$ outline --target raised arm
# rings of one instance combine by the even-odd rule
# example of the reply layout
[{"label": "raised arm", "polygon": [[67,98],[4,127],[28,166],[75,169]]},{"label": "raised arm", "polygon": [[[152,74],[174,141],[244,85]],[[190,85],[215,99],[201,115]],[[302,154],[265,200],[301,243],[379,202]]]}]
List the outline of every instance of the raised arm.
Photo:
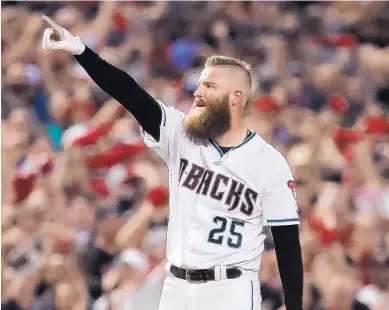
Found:
[{"label": "raised arm", "polygon": [[[71,53],[99,87],[125,107],[136,119],[145,131],[151,135],[155,140],[159,141],[159,129],[162,119],[162,111],[158,102],[146,91],[128,74],[105,61],[83,43],[79,38],[72,35],[65,29],[61,27],[49,18],[45,16],[42,18],[52,27],[46,29],[43,37],[42,48],[46,50],[63,50]],[[55,39],[51,38],[54,34],[57,38]]]},{"label": "raised arm", "polygon": [[153,136],[157,140],[159,140],[159,128],[162,118],[162,112],[160,106],[153,97],[142,88],[131,76],[100,58],[97,54],[87,47],[85,47],[85,51],[80,55],[74,56],[98,86],[124,106],[135,118],[146,132]]}]

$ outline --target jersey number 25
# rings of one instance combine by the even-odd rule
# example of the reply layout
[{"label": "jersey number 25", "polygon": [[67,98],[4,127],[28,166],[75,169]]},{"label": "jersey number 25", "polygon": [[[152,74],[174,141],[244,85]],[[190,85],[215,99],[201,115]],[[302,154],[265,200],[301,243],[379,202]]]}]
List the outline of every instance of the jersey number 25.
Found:
[{"label": "jersey number 25", "polygon": [[[220,227],[214,229],[209,232],[208,242],[214,243],[219,245],[223,245],[224,234],[227,227],[227,219],[223,217],[217,216],[212,221]],[[244,222],[237,220],[232,220],[229,231],[231,231],[227,241],[227,245],[232,248],[237,248],[241,247],[242,243],[242,234],[236,231],[237,227],[244,227]]]}]

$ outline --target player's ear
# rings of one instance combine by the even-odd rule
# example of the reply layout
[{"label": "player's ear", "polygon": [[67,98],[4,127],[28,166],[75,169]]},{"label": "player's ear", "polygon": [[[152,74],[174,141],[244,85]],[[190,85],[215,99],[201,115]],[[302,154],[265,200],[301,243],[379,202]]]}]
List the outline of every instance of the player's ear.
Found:
[{"label": "player's ear", "polygon": [[235,106],[236,105],[241,101],[242,97],[242,92],[238,90],[234,90],[236,91],[233,91],[231,97],[232,97],[230,103],[231,101],[232,106]]}]

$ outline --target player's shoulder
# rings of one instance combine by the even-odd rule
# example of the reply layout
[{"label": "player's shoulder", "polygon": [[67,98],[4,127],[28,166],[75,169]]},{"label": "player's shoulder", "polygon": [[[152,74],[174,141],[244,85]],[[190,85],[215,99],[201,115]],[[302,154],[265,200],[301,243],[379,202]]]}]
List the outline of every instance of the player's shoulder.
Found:
[{"label": "player's shoulder", "polygon": [[257,151],[257,155],[261,154],[262,159],[271,161],[272,163],[287,164],[287,161],[284,155],[276,148],[271,144],[262,138],[259,134],[254,131],[255,135],[255,139],[253,139],[253,147],[255,147]]},{"label": "player's shoulder", "polygon": [[169,105],[164,102],[160,100],[155,100],[159,103],[163,110],[167,111],[171,111],[175,113],[177,113],[183,116],[187,115],[182,111],[176,107],[172,105]]},{"label": "player's shoulder", "polygon": [[180,122],[185,118],[186,114],[182,111],[173,106],[167,104],[160,100],[157,100],[161,108],[162,112],[162,125],[164,126],[167,124],[175,124]]}]

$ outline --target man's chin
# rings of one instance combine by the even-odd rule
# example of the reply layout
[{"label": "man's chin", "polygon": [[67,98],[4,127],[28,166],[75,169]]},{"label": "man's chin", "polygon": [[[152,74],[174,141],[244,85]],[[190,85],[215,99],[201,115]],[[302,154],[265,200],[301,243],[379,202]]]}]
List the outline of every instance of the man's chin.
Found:
[{"label": "man's chin", "polygon": [[194,126],[193,124],[185,123],[185,133],[189,140],[193,142],[194,144],[199,145],[207,145],[209,142],[210,137],[209,136],[209,132],[205,132],[204,129],[199,126]]},{"label": "man's chin", "polygon": [[196,144],[203,145],[208,144],[210,139],[214,139],[222,135],[229,130],[231,122],[230,117],[230,113],[227,105],[215,105],[212,109],[211,106],[205,107],[198,107],[192,108],[186,117],[184,125],[187,137]]}]

